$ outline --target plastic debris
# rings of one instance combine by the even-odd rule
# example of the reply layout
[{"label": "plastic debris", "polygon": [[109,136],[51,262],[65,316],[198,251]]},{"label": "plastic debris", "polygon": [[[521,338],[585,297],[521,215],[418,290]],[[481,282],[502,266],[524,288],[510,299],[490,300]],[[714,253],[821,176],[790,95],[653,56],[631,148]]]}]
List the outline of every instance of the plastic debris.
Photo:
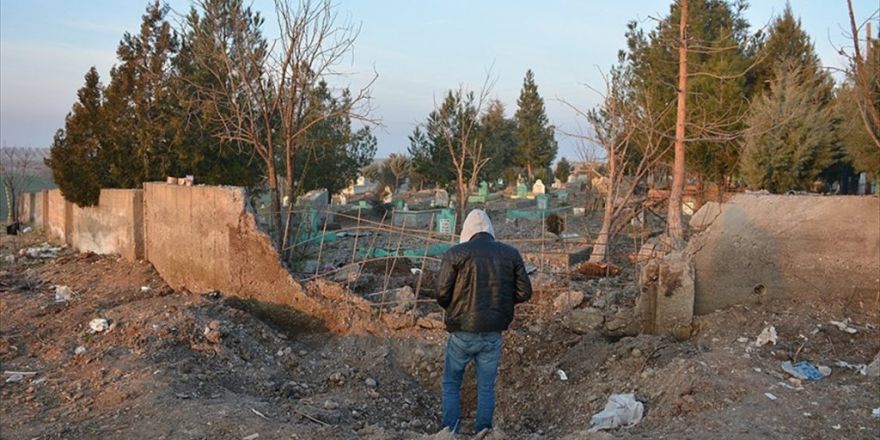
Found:
[{"label": "plastic debris", "polygon": [[829,322],[840,330],[849,334],[854,334],[858,332],[858,329],[850,326],[850,322],[851,322],[850,318],[847,318],[842,321],[835,321],[833,320]]},{"label": "plastic debris", "polygon": [[591,417],[591,425],[590,432],[597,432],[601,430],[615,429],[622,426],[627,427],[631,427],[637,424],[641,421],[644,411],[644,407],[642,403],[636,400],[634,394],[612,394],[609,398],[603,410]]},{"label": "plastic debris", "polygon": [[422,271],[420,268],[418,268],[412,267],[414,268],[410,268],[410,271],[413,275],[417,275],[423,272]]},{"label": "plastic debris", "polygon": [[782,362],[782,370],[798,379],[803,380],[817,381],[824,378],[825,376],[816,366],[809,362],[803,361],[793,364],[790,361]]},{"label": "plastic debris", "polygon": [[26,234],[32,231],[32,227],[29,226],[24,228],[20,231],[24,234]]},{"label": "plastic debris", "polygon": [[74,350],[74,354],[77,355],[84,353],[87,350],[85,346],[79,346]]},{"label": "plastic debris", "polygon": [[66,302],[70,302],[73,295],[73,291],[68,286],[64,285],[55,286],[55,302],[57,303]]},{"label": "plastic debris", "polygon": [[778,337],[775,327],[771,325],[765,328],[758,336],[755,343],[758,347],[764,346],[768,343],[772,343],[774,346],[777,343]]},{"label": "plastic debris", "polygon": [[147,286],[141,286],[140,291],[143,293],[147,293],[151,291],[152,290],[151,287]]},{"label": "plastic debris", "polygon": [[831,367],[820,365],[817,367],[821,374],[826,377],[831,375],[832,371]]},{"label": "plastic debris", "polygon": [[774,401],[778,399],[774,394],[767,392],[763,394],[772,401]]},{"label": "plastic debris", "polygon": [[108,320],[101,318],[97,318],[90,321],[89,326],[94,333],[99,333],[108,330],[110,326]]},{"label": "plastic debris", "polygon": [[3,375],[8,377],[5,381],[7,383],[19,382],[28,376],[32,376],[37,374],[36,372],[14,371],[3,371]]},{"label": "plastic debris", "polygon": [[845,361],[837,361],[835,364],[840,367],[850,369],[856,371],[862,375],[867,375],[867,365],[863,364],[851,364]]},{"label": "plastic debris", "polygon": [[33,259],[43,259],[56,258],[61,250],[61,248],[52,246],[44,242],[43,244],[36,246],[26,248],[19,251],[20,255]]},{"label": "plastic debris", "polygon": [[567,381],[568,379],[568,377],[564,370],[560,369],[558,369],[556,373],[557,373],[557,375],[561,381]]},{"label": "plastic debris", "polygon": [[872,415],[873,417],[880,418],[880,407],[876,408],[875,407],[872,411]]}]

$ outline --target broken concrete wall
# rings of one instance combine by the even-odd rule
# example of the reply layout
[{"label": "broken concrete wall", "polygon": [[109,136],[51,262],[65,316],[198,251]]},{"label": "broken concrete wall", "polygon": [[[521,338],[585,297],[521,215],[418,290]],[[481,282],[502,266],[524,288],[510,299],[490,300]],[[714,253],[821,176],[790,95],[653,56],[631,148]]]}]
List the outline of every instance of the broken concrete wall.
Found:
[{"label": "broken concrete wall", "polygon": [[66,244],[70,243],[70,233],[72,229],[72,204],[64,199],[59,189],[54,189],[46,191],[45,218],[45,230],[48,236],[58,240]]},{"label": "broken concrete wall", "polygon": [[641,270],[640,279],[640,295],[637,302],[637,313],[642,321],[642,331],[653,334],[671,334],[680,339],[686,339],[690,334],[693,316],[695,295],[694,282],[694,267],[690,255],[680,252],[673,252],[662,257],[649,260]]},{"label": "broken concrete wall", "polygon": [[102,254],[117,254],[131,261],[144,258],[143,224],[143,189],[103,189],[100,193],[98,205],[84,208],[72,205],[72,230],[68,233],[71,246],[80,251],[86,251]]},{"label": "broken concrete wall", "polygon": [[145,255],[164,279],[175,288],[198,292],[218,290],[228,294],[273,305],[289,306],[314,317],[320,317],[331,330],[339,329],[347,318],[341,308],[333,309],[333,316],[320,316],[329,309],[307,295],[282,264],[269,236],[257,228],[253,214],[246,209],[244,188],[236,187],[196,186],[191,187],[171,185],[163,183],[145,183],[144,190]]},{"label": "broken concrete wall", "polygon": [[689,248],[694,254],[696,281],[695,314],[703,314],[732,305],[762,301],[794,301],[804,296],[859,302],[877,309],[877,296],[880,291],[880,201],[877,197],[831,196],[797,196],[740,194],[721,206],[719,215],[708,225],[706,230],[692,239]]}]

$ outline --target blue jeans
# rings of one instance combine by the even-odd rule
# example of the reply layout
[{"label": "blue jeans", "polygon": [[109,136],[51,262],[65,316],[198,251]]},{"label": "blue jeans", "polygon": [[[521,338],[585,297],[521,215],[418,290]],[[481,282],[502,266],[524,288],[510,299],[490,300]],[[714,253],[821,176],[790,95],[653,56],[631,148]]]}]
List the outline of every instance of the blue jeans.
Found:
[{"label": "blue jeans", "polygon": [[457,433],[460,427],[461,402],[460,393],[463,375],[466,366],[471,360],[475,361],[478,400],[475,427],[475,431],[479,432],[486,428],[491,430],[495,404],[495,384],[501,353],[502,337],[500,332],[482,333],[454,332],[449,335],[445,360],[443,383],[442,410],[443,426],[448,428],[453,432]]}]

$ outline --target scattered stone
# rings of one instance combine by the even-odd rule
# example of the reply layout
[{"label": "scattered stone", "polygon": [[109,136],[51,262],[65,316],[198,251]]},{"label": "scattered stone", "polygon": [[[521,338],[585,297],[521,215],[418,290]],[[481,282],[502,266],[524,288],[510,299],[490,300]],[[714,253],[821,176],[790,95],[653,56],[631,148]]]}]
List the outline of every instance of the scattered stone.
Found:
[{"label": "scattered stone", "polygon": [[442,329],[446,326],[442,321],[425,317],[421,317],[417,319],[417,325],[422,328],[431,330]]},{"label": "scattered stone", "polygon": [[865,367],[864,374],[869,377],[880,377],[880,350],[878,352],[870,363]]},{"label": "scattered stone", "polygon": [[74,350],[74,354],[77,355],[81,354],[86,352],[87,350],[85,346],[79,346]]},{"label": "scattered stone", "polygon": [[220,329],[221,323],[216,320],[212,320],[205,328],[203,332],[205,339],[209,342],[213,344],[220,344],[222,340],[222,333]]},{"label": "scattered stone", "polygon": [[406,285],[393,291],[393,301],[397,304],[392,310],[397,313],[404,313],[414,307],[416,303],[416,295],[410,286]]},{"label": "scattered stone", "polygon": [[334,410],[339,408],[339,404],[333,400],[326,400],[323,405],[324,409],[330,410]]},{"label": "scattered stone", "polygon": [[584,299],[584,294],[580,291],[568,291],[559,295],[554,299],[553,304],[555,310],[557,314],[563,314],[570,311],[582,303]]},{"label": "scattered stone", "polygon": [[74,294],[71,288],[65,285],[55,286],[55,302],[59,303],[66,302],[70,302]]},{"label": "scattered stone", "polygon": [[568,329],[577,334],[586,334],[593,330],[600,328],[603,324],[605,319],[601,311],[595,308],[587,307],[587,308],[571,310],[563,319],[562,324]]},{"label": "scattered stone", "polygon": [[109,321],[106,319],[100,318],[96,318],[91,320],[89,324],[90,329],[94,333],[100,333],[105,331],[109,329],[110,327]]},{"label": "scattered stone", "polygon": [[369,388],[374,388],[377,386],[377,382],[375,379],[371,378],[367,378],[365,381],[366,386],[371,387]]}]

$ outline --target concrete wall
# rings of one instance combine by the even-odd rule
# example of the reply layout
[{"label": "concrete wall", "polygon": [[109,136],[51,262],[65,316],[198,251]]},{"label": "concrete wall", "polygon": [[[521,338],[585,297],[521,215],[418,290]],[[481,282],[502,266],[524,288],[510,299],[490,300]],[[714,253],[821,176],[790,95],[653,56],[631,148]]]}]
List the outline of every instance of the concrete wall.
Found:
[{"label": "concrete wall", "polygon": [[257,228],[253,215],[245,208],[245,192],[241,187],[179,186],[162,183],[145,183],[144,190],[145,255],[164,279],[174,288],[200,292],[217,290],[266,303],[292,306],[306,313],[315,312],[318,308],[316,303],[304,294],[302,288],[282,265],[270,238]]},{"label": "concrete wall", "polygon": [[806,296],[848,301],[863,301],[865,306],[878,308],[876,297],[880,291],[880,198],[873,196],[858,197],[850,196],[822,197],[818,196],[737,195],[728,203],[722,204],[720,213],[705,231],[692,239],[690,247],[695,254],[696,294],[694,307],[696,314],[703,314],[735,304],[763,301],[793,301]]},{"label": "concrete wall", "polygon": [[35,227],[45,231],[46,227],[46,214],[48,210],[48,190],[45,190],[34,193],[34,203],[33,222]]},{"label": "concrete wall", "polygon": [[34,221],[35,201],[35,193],[20,193],[17,207],[18,209],[17,220],[23,224],[29,224]]},{"label": "concrete wall", "polygon": [[45,214],[45,228],[47,235],[69,245],[69,235],[72,229],[72,204],[64,199],[59,189],[53,189],[47,191],[46,197],[47,203]]},{"label": "concrete wall", "polygon": [[68,233],[69,245],[80,251],[86,251],[102,254],[117,254],[131,261],[144,258],[143,224],[143,189],[102,189],[97,206],[82,208],[72,204],[72,214],[71,229]]}]

